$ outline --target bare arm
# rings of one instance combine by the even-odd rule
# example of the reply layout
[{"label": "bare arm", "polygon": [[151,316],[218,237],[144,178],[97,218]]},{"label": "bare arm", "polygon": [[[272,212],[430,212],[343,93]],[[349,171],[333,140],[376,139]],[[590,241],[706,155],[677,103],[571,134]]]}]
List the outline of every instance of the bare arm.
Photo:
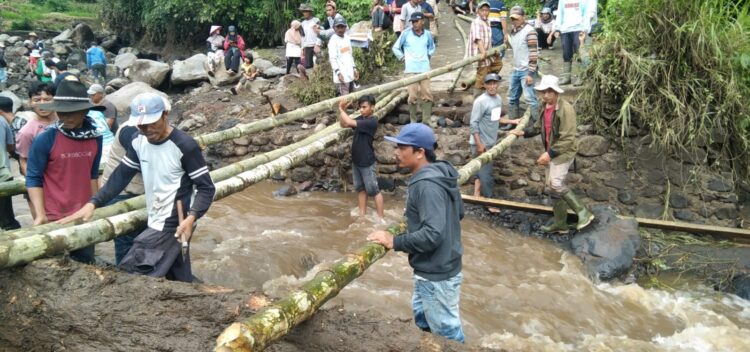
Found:
[{"label": "bare arm", "polygon": [[34,220],[34,225],[38,225],[46,223],[47,219],[44,207],[44,193],[43,188],[39,187],[29,187],[28,190],[29,197],[33,207],[37,216]]},{"label": "bare arm", "polygon": [[339,123],[342,128],[355,128],[357,125],[356,120],[352,119],[346,112],[345,110],[349,103],[346,99],[342,99],[339,104]]}]

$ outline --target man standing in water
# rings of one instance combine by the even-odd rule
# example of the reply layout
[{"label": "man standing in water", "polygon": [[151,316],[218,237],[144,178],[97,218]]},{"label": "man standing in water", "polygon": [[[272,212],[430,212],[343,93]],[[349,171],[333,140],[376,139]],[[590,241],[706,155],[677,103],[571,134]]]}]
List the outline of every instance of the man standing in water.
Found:
[{"label": "man standing in water", "polygon": [[[589,225],[595,217],[583,204],[580,200],[564,183],[570,166],[573,162],[577,151],[576,142],[576,112],[572,105],[558,96],[564,92],[559,86],[559,81],[557,77],[547,74],[535,88],[540,94],[544,105],[539,108],[539,114],[543,117],[540,122],[542,140],[545,151],[537,160],[537,164],[547,166],[546,183],[553,200],[554,222],[550,225],[541,227],[542,231],[550,233],[566,233],[570,230],[566,220],[568,206],[575,211],[578,217],[578,221],[574,228],[579,230]],[[527,136],[537,135],[533,125],[525,131],[513,130],[509,132],[518,136]]]},{"label": "man standing in water", "polygon": [[386,140],[398,144],[395,153],[400,167],[412,169],[413,175],[408,184],[408,195],[405,214],[407,222],[407,232],[395,237],[385,231],[377,231],[368,235],[368,240],[382,245],[386,248],[409,253],[409,265],[414,269],[414,279],[415,287],[412,300],[412,308],[416,324],[420,329],[464,343],[464,336],[459,311],[460,287],[463,279],[462,268],[463,246],[461,240],[460,220],[464,217],[463,204],[457,183],[458,173],[450,163],[436,160],[435,150],[437,145],[432,129],[425,125],[413,123],[404,126],[397,137],[386,136]]},{"label": "man standing in water", "polygon": [[[72,215],[59,222],[66,223],[81,219],[90,220],[96,208],[105,205],[123,191],[133,177],[140,171],[143,179],[148,213],[148,227],[135,239],[132,247],[121,261],[119,267],[128,272],[186,282],[192,281],[189,251],[181,254],[180,242],[186,247],[192,235],[194,222],[206,213],[212,202],[215,192],[215,188],[199,146],[188,134],[171,126],[167,119],[167,111],[162,97],[154,93],[143,93],[135,97],[131,105],[131,121],[140,131],[128,146],[126,154],[107,182],[86,205]],[[194,186],[198,190],[191,205],[191,200]]]}]

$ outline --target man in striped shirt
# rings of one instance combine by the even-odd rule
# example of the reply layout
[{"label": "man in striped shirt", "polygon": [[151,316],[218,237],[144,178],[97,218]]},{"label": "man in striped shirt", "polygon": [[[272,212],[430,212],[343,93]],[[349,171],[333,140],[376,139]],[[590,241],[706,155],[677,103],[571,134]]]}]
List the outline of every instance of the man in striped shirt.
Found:
[{"label": "man in striped shirt", "polygon": [[[144,185],[148,215],[148,228],[135,238],[133,245],[118,266],[128,272],[186,282],[192,281],[189,251],[181,253],[180,243],[189,243],[195,221],[206,213],[212,202],[215,192],[215,188],[199,146],[190,136],[169,124],[164,101],[161,96],[153,93],[143,93],[135,97],[131,105],[131,121],[139,130],[128,147],[126,154],[107,182],[87,204],[74,214],[60,221],[65,223],[80,219],[89,220],[96,208],[105,205],[123,191],[133,177],[140,171]],[[194,187],[197,191],[191,205]]]},{"label": "man in striped shirt", "polygon": [[538,49],[537,34],[534,28],[526,22],[525,13],[524,9],[519,6],[515,6],[510,10],[510,15],[512,26],[510,33],[510,43],[513,53],[513,58],[512,62],[513,68],[510,80],[509,95],[509,118],[514,119],[520,118],[521,114],[519,106],[519,102],[522,91],[526,102],[532,114],[532,125],[536,120],[539,103],[534,90],[534,81],[537,76],[537,69]]},{"label": "man in striped shirt", "polygon": [[499,53],[489,57],[488,53],[491,47],[492,41],[492,36],[491,27],[488,18],[490,10],[490,5],[488,1],[483,1],[478,4],[477,16],[471,23],[469,38],[469,44],[467,47],[467,56],[474,56],[480,53],[484,58],[478,62],[476,75],[477,79],[473,90],[473,94],[475,98],[482,94],[484,89],[483,78],[490,73],[499,73],[502,67],[502,62]]}]

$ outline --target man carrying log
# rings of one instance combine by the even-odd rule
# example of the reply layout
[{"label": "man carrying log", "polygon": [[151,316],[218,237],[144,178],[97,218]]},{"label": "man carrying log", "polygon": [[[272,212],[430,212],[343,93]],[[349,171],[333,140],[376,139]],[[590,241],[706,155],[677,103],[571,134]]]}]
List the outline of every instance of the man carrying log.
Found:
[{"label": "man carrying log", "polygon": [[550,233],[566,233],[570,230],[566,220],[568,206],[575,211],[578,217],[578,221],[574,228],[579,230],[589,225],[595,217],[583,204],[580,200],[565,184],[565,178],[577,152],[576,135],[576,113],[572,105],[558,96],[565,91],[560,88],[558,78],[551,75],[545,75],[535,89],[540,92],[540,96],[545,104],[539,109],[539,113],[542,117],[537,130],[533,124],[526,131],[514,130],[509,132],[518,136],[534,136],[540,131],[545,152],[541,154],[537,161],[539,165],[547,166],[546,183],[553,201],[554,221],[551,225],[541,227],[542,231]]},{"label": "man carrying log", "polygon": [[387,248],[408,253],[410,266],[414,269],[415,288],[413,293],[412,306],[416,325],[421,329],[450,339],[465,342],[459,312],[460,287],[463,279],[462,268],[463,246],[461,240],[460,222],[464,214],[463,204],[457,182],[458,173],[450,163],[436,160],[435,150],[437,145],[432,129],[422,124],[408,124],[402,128],[398,136],[385,138],[399,146],[394,150],[400,167],[412,169],[413,175],[409,182],[405,214],[407,223],[407,232],[395,237],[385,231],[372,232],[367,239]]},{"label": "man carrying log", "polygon": [[[404,30],[392,48],[392,50],[397,59],[405,61],[405,76],[409,77],[430,71],[430,59],[436,50],[434,42],[430,31],[424,29],[424,15],[420,12],[414,12],[410,18],[412,27]],[[409,85],[407,89],[409,94],[408,99],[408,104],[411,124],[417,122],[417,101],[422,100],[422,122],[426,124],[430,124],[433,128],[437,126],[436,122],[431,121],[433,102],[433,98],[430,87],[430,80],[426,79],[419,82]]]},{"label": "man carrying log", "polygon": [[492,36],[491,27],[488,18],[490,10],[490,5],[488,1],[483,1],[478,4],[477,16],[471,23],[469,35],[469,42],[467,48],[467,56],[474,56],[480,54],[484,57],[477,64],[477,68],[475,84],[473,91],[474,98],[481,95],[484,87],[483,82],[483,78],[490,73],[498,73],[502,68],[502,61],[499,53],[488,58],[488,53],[491,48],[492,42]]},{"label": "man carrying log", "polygon": [[[193,281],[188,251],[181,253],[180,243],[187,247],[192,234],[195,221],[206,213],[212,202],[215,188],[199,146],[190,136],[169,124],[163,97],[153,93],[144,93],[135,97],[132,103],[130,120],[140,131],[128,146],[126,154],[107,182],[86,205],[72,215],[59,222],[66,223],[81,219],[88,220],[92,218],[95,208],[103,206],[123,191],[133,177],[140,171],[143,179],[148,213],[148,228],[135,238],[133,245],[118,266],[128,272],[186,282]],[[197,190],[194,203],[190,204],[194,186]]]}]

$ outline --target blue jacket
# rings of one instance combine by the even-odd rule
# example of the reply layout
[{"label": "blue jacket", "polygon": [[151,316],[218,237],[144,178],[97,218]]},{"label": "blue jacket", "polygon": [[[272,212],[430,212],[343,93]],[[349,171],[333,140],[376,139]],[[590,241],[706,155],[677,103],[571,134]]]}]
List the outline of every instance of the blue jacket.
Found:
[{"label": "blue jacket", "polygon": [[409,181],[406,207],[407,233],[394,237],[394,250],[409,253],[409,264],[413,267],[415,274],[431,281],[442,281],[461,273],[463,249],[460,222],[464,215],[463,203],[457,182],[458,174],[452,165],[444,161],[437,161],[421,168]]},{"label": "blue jacket", "polygon": [[425,29],[422,35],[416,35],[411,28],[403,31],[398,39],[392,48],[394,55],[400,60],[405,60],[405,69],[404,73],[422,73],[430,71],[430,64],[429,60],[436,50],[433,38],[431,32]]},{"label": "blue jacket", "polygon": [[93,65],[98,64],[102,64],[106,65],[106,57],[103,50],[99,46],[95,46],[88,49],[86,53],[87,68],[90,69]]}]

